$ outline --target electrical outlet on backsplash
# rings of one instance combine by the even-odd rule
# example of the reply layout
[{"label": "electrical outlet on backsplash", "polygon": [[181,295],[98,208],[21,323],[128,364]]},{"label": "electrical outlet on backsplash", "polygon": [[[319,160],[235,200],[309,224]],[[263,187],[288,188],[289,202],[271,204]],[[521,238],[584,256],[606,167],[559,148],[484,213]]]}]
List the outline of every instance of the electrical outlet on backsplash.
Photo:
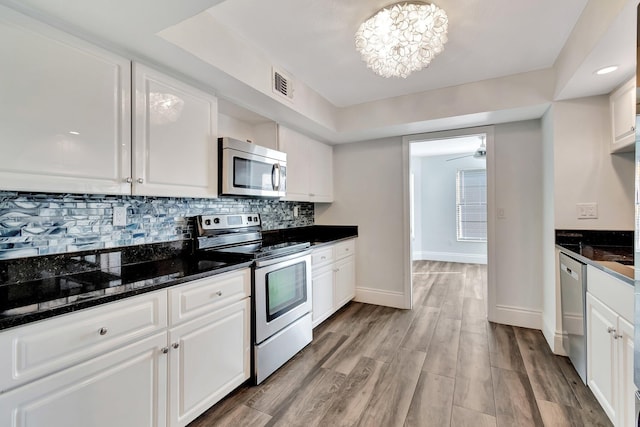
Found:
[{"label": "electrical outlet on backsplash", "polygon": [[[314,223],[314,203],[287,202],[274,199],[227,198],[207,199],[132,196],[22,193],[0,191],[0,259],[45,255],[189,239],[193,238],[193,216],[203,214],[256,212],[261,214],[264,230],[308,226]],[[126,207],[126,226],[113,226],[113,207]],[[292,214],[294,204],[300,208],[298,217]]]}]

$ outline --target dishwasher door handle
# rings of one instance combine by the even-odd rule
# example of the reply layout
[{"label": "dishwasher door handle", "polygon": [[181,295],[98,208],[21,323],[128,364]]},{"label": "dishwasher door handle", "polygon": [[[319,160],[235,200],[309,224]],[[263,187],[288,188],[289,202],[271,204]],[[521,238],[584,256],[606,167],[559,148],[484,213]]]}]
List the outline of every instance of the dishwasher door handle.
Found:
[{"label": "dishwasher door handle", "polygon": [[561,263],[561,270],[568,274],[575,280],[579,280],[579,274],[574,271],[573,271],[568,267],[564,264]]}]

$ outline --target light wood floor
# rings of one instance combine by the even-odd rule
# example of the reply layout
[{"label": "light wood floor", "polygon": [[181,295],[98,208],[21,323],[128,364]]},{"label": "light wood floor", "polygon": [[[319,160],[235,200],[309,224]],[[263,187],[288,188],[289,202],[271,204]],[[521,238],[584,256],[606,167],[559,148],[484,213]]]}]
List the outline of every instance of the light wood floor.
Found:
[{"label": "light wood floor", "polygon": [[477,265],[422,261],[414,263],[414,310],[401,310],[358,303],[351,303],[315,329],[314,341],[260,386],[243,386],[194,421],[189,427],[222,426],[368,426],[609,426],[609,421],[590,391],[581,381],[567,358],[553,355],[540,331],[511,327],[487,322],[483,297],[486,284],[486,267]]}]

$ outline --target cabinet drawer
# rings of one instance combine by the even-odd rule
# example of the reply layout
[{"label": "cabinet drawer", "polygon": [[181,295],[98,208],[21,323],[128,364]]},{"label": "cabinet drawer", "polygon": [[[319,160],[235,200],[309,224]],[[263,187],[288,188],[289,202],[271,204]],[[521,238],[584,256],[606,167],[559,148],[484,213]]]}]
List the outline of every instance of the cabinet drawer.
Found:
[{"label": "cabinet drawer", "polygon": [[588,264],[587,269],[587,285],[588,291],[626,320],[632,322],[634,318],[634,287],[616,278],[611,275]]},{"label": "cabinet drawer", "polygon": [[231,272],[192,282],[169,290],[170,324],[175,325],[247,297],[251,294],[251,271],[249,268]]},{"label": "cabinet drawer", "polygon": [[311,262],[312,266],[315,266],[332,262],[334,257],[333,250],[333,246],[327,247],[313,250]]},{"label": "cabinet drawer", "polygon": [[124,344],[144,337],[167,326],[167,291],[159,291],[140,296],[65,315],[5,331],[0,334],[0,392],[7,390],[86,360],[99,354],[103,354]]},{"label": "cabinet drawer", "polygon": [[335,250],[335,258],[340,259],[355,253],[355,239],[350,240],[338,243],[334,246]]}]

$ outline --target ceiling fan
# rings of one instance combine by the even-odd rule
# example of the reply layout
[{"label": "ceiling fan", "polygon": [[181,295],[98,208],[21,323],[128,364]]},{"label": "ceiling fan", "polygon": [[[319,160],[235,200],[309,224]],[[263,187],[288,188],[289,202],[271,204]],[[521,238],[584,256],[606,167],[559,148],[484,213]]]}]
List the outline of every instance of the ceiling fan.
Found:
[{"label": "ceiling fan", "polygon": [[477,159],[485,159],[487,153],[486,149],[485,140],[483,136],[481,143],[481,144],[476,150],[474,153],[445,160],[447,161],[451,161],[469,157],[473,157]]}]

